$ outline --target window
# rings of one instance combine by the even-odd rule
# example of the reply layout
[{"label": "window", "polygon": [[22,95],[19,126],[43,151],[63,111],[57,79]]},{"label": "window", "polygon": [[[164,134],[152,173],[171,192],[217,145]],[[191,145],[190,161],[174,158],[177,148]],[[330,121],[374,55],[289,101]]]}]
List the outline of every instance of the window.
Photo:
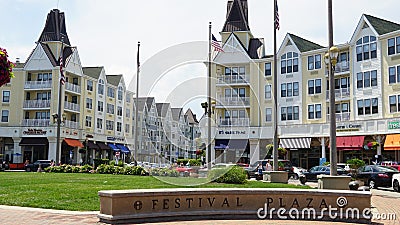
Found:
[{"label": "window", "polygon": [[121,132],[122,130],[122,123],[121,122],[117,122],[117,132]]},{"label": "window", "polygon": [[271,90],[272,86],[268,84],[269,85],[265,85],[265,99],[271,99],[272,97],[272,95]]},{"label": "window", "polygon": [[104,111],[103,104],[105,104],[101,101],[98,101],[98,110],[99,112],[103,112]]},{"label": "window", "polygon": [[266,108],[266,122],[271,122],[272,120],[272,108]]},{"label": "window", "polygon": [[314,80],[309,80],[308,83],[308,94],[310,95],[317,94],[321,94],[322,92],[322,81],[321,79],[318,79]]},{"label": "window", "polygon": [[287,83],[287,97],[292,97],[293,93],[293,87],[292,89],[293,84],[291,83]]},{"label": "window", "polygon": [[109,120],[106,120],[106,130],[113,130],[114,128],[114,122]]},{"label": "window", "polygon": [[321,67],[321,56],[319,53],[318,55],[308,56],[308,70],[320,69]]},{"label": "window", "polygon": [[125,133],[130,133],[130,125],[129,124],[125,124]]},{"label": "window", "polygon": [[308,105],[308,119],[314,119],[314,105]]},{"label": "window", "polygon": [[86,108],[88,109],[92,109],[92,99],[90,98],[86,98]]},{"label": "window", "polygon": [[314,94],[315,91],[314,86],[314,80],[309,80],[308,83],[308,94],[310,95]]},{"label": "window", "polygon": [[291,73],[296,72],[298,72],[298,63],[299,65],[298,57],[298,53],[293,52],[289,52],[281,56],[281,74]]},{"label": "window", "polygon": [[322,117],[322,108],[321,104],[316,104],[314,105],[308,105],[308,119],[321,119]]},{"label": "window", "polygon": [[130,110],[128,107],[126,110],[126,113],[125,117],[129,118],[130,116]]},{"label": "window", "polygon": [[104,81],[101,79],[100,78],[98,85],[98,94],[103,95],[104,93]]},{"label": "window", "polygon": [[377,48],[376,37],[374,36],[363,36],[365,37],[359,39],[356,43],[356,52],[357,62],[375,58],[377,58]]},{"label": "window", "polygon": [[115,93],[113,88],[109,87],[107,89],[107,96],[111,98],[114,98],[115,97]]},{"label": "window", "polygon": [[93,91],[93,81],[89,80],[87,82],[87,90],[89,91]]},{"label": "window", "polygon": [[117,114],[118,116],[122,116],[122,107],[118,106],[117,109]]},{"label": "window", "polygon": [[294,82],[293,85],[293,96],[299,96],[299,83],[298,82]]},{"label": "window", "polygon": [[1,122],[6,122],[7,124],[9,117],[9,110],[2,110],[2,113]]},{"label": "window", "polygon": [[118,87],[118,100],[121,100],[122,102],[123,98],[123,88],[122,87]]},{"label": "window", "polygon": [[131,94],[126,94],[126,102],[129,103],[131,102],[131,98],[132,98]]},{"label": "window", "polygon": [[37,76],[37,81],[51,81],[52,79],[52,73],[39,73]]},{"label": "window", "polygon": [[96,127],[99,129],[102,129],[103,124],[103,120],[99,118],[97,118],[97,123]]},{"label": "window", "polygon": [[395,95],[391,96],[389,96],[389,101],[390,113],[400,112],[399,111],[399,110],[397,106],[398,104],[397,99],[399,98]]},{"label": "window", "polygon": [[299,96],[299,84],[298,82],[295,82],[291,83],[285,83],[281,84],[281,97],[286,97]]},{"label": "window", "polygon": [[107,113],[112,114],[114,114],[114,105],[112,104],[108,104],[107,102]]},{"label": "window", "polygon": [[10,91],[3,91],[2,98],[2,102],[5,103],[9,103],[10,101]]},{"label": "window", "polygon": [[42,120],[46,119],[50,119],[50,112],[36,112],[35,115],[35,119],[42,119]]},{"label": "window", "polygon": [[244,80],[245,72],[246,71],[245,67],[227,67],[226,66],[225,71],[226,80],[230,82],[236,82],[239,78],[242,82]]},{"label": "window", "polygon": [[389,67],[389,84],[396,83],[400,83],[400,66],[392,66],[394,67]]},{"label": "window", "polygon": [[[365,88],[377,86],[377,70],[375,70],[371,71],[361,72],[357,73],[357,88]],[[389,80],[390,78],[390,73],[389,75]]]},{"label": "window", "polygon": [[291,106],[287,107],[282,107],[281,110],[281,121],[288,121],[295,120],[299,120],[299,106]]},{"label": "window", "polygon": [[265,63],[265,76],[271,76],[272,74],[271,63]]},{"label": "window", "polygon": [[388,55],[399,54],[400,52],[400,37],[398,37],[394,38],[388,39]]},{"label": "window", "polygon": [[92,126],[92,122],[90,121],[92,121],[92,117],[90,116],[86,116],[85,125],[87,127],[91,127]]},{"label": "window", "polygon": [[281,85],[281,97],[286,97],[287,96],[286,93],[287,93],[286,88],[286,83],[282,84]]},{"label": "window", "polygon": [[378,112],[378,98],[374,98],[370,99],[358,100],[357,103],[358,115],[366,115],[377,114]]}]

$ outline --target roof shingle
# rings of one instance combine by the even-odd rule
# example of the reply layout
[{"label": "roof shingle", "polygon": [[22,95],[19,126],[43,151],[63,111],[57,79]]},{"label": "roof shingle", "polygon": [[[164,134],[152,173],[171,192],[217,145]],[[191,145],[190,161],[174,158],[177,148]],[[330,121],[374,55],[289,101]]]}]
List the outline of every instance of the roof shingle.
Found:
[{"label": "roof shingle", "polygon": [[300,37],[290,33],[289,34],[294,43],[300,51],[301,52],[306,52],[319,49],[324,48],[324,47],[318,44],[312,42]]},{"label": "roof shingle", "polygon": [[369,15],[364,14],[364,15],[376,31],[379,35],[381,35],[395,31],[400,30],[400,24],[399,24],[389,21],[379,18]]}]

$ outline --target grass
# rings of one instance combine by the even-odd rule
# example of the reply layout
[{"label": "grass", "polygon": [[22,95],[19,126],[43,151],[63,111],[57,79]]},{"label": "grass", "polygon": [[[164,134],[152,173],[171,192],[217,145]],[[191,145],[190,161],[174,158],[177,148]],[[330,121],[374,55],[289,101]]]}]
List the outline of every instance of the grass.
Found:
[{"label": "grass", "polygon": [[[188,184],[199,183],[204,183],[204,184],[192,187],[211,188],[310,188],[307,186],[299,186],[287,184],[275,184],[256,181],[250,181],[243,185],[235,184],[205,183],[206,179],[198,178],[163,178],[163,181],[149,176],[131,176],[123,175],[89,174],[45,173],[4,172],[0,172],[0,205],[6,205],[66,210],[81,211],[98,211],[100,206],[98,191],[103,190],[145,189],[170,188],[175,188],[188,187]],[[172,184],[180,184],[178,186]]]}]

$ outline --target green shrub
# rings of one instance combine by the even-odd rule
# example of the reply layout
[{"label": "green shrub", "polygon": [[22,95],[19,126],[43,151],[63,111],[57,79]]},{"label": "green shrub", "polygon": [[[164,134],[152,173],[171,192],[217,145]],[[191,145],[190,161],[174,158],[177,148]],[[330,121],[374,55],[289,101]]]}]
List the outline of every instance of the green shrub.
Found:
[{"label": "green shrub", "polygon": [[220,183],[241,184],[243,184],[247,182],[246,178],[246,174],[245,170],[241,167],[237,166],[231,166],[233,167],[224,168],[212,169],[209,174],[209,179],[215,182]]},{"label": "green shrub", "polygon": [[187,165],[188,161],[189,163],[189,159],[178,159],[177,162],[178,166],[179,165],[183,164],[184,166]]},{"label": "green shrub", "polygon": [[189,162],[190,166],[200,166],[201,164],[201,159],[191,159],[187,162]]},{"label": "green shrub", "polygon": [[165,168],[153,168],[155,169],[151,169],[149,173],[152,176],[164,176],[173,177],[177,177],[179,176],[179,172],[173,169]]},{"label": "green shrub", "polygon": [[90,173],[90,171],[94,169],[93,168],[92,166],[87,164],[87,165],[82,166],[80,167],[80,171],[78,172],[83,173]]},{"label": "green shrub", "polygon": [[109,165],[117,166],[122,167],[124,167],[124,162],[121,160],[118,161],[118,165],[115,160],[113,160],[109,162]]},{"label": "green shrub", "polygon": [[94,165],[96,169],[99,165],[104,164],[109,164],[110,162],[110,160],[108,159],[102,159],[98,158],[93,160],[94,161]]}]

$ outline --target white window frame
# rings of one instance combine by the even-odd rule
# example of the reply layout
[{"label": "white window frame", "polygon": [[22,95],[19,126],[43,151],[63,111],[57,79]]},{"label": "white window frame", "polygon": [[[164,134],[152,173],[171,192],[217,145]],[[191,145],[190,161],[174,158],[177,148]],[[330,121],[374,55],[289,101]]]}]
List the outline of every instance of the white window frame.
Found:
[{"label": "white window frame", "polygon": [[[11,92],[12,91],[10,91],[6,90],[8,91],[3,91],[2,94],[2,102],[5,103],[9,103],[10,102]],[[8,93],[8,96],[6,96],[5,92],[6,93]],[[4,97],[8,97],[8,102],[7,99]]]}]

